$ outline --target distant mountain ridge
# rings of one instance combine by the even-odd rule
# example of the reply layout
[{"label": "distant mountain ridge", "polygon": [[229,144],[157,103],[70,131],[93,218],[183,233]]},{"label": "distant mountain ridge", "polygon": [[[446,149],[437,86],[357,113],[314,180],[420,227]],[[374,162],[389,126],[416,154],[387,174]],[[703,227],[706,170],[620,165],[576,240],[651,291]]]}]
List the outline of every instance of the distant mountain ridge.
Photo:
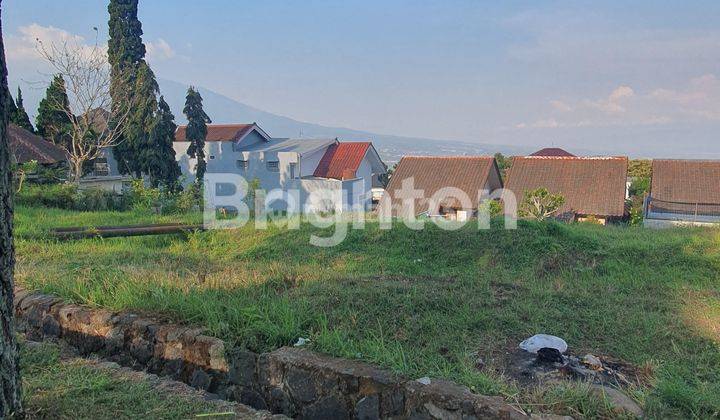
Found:
[{"label": "distant mountain ridge", "polygon": [[[234,100],[214,91],[200,87],[200,92],[203,97],[204,109],[215,123],[237,123],[256,122],[273,137],[337,137],[342,140],[354,141],[363,140],[371,140],[386,163],[396,163],[402,155],[486,155],[498,152],[509,154],[524,154],[532,151],[519,147],[473,143],[449,140],[441,140],[380,134],[340,127],[331,127],[299,121],[267,112]],[[184,103],[187,86],[165,79],[159,79],[161,91],[175,114],[178,125],[185,122],[181,111]]]},{"label": "distant mountain ridge", "polygon": [[[371,140],[385,162],[390,165],[396,162],[404,155],[489,155],[498,152],[505,154],[526,154],[532,152],[531,148],[454,141],[380,134],[341,127],[330,127],[296,120],[258,109],[202,87],[197,87],[203,97],[204,109],[215,123],[241,123],[256,122],[273,137],[334,137],[348,141]],[[186,122],[182,111],[188,86],[178,82],[160,78],[159,82],[161,93],[171,107],[179,125]],[[20,82],[27,110],[34,123],[38,103],[44,95],[44,87],[30,85],[26,82]],[[18,85],[18,80],[10,80],[10,91],[15,92]]]}]

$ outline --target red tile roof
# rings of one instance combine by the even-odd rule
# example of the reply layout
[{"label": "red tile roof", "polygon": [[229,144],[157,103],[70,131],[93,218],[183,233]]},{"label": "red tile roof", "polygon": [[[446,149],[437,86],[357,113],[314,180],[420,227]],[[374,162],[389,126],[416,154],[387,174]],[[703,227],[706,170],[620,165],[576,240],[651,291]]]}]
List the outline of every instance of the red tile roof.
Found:
[{"label": "red tile roof", "polygon": [[514,157],[508,173],[505,188],[513,192],[520,204],[526,191],[542,188],[548,189],[551,193],[562,194],[566,202],[557,214],[561,215],[569,213],[586,215],[622,217],[625,213],[625,201],[628,159],[624,157]]},{"label": "red tile roof", "polygon": [[10,149],[18,163],[25,163],[34,160],[41,164],[51,164],[61,162],[67,159],[64,149],[14,124],[9,124],[8,135]]},{"label": "red tile roof", "polygon": [[[256,126],[255,124],[211,124],[207,126],[207,132],[206,141],[233,141],[240,138],[246,134]],[[186,134],[187,125],[178,126],[175,136],[175,141],[187,141]]]},{"label": "red tile roof", "polygon": [[576,156],[560,148],[544,148],[531,154],[530,156],[545,156],[566,157],[574,157]]},{"label": "red tile roof", "polygon": [[720,212],[720,160],[667,160],[657,159],[652,161],[652,180],[651,184],[652,210],[685,213],[694,213],[696,209],[695,203],[710,205],[700,205],[696,208],[699,214],[709,212],[715,214]]},{"label": "red tile roof", "polygon": [[345,179],[354,178],[359,167],[368,150],[371,146],[371,142],[342,142],[331,145],[326,151],[314,172],[314,176],[326,178]]},{"label": "red tile roof", "polygon": [[[423,190],[423,198],[415,199],[415,215],[429,211],[430,199],[439,190],[446,187],[461,189],[471,200],[473,209],[478,206],[480,192],[486,188],[501,188],[502,184],[494,157],[485,156],[447,156],[443,157],[429,156],[405,156],[398,163],[386,191],[390,197],[393,208],[393,214],[407,216],[401,210],[403,203],[402,198],[396,196],[397,192],[401,189],[403,180],[413,178],[413,187],[417,190]],[[461,203],[453,197],[441,198],[439,205],[457,208],[462,208]],[[488,186],[488,182],[492,169],[497,172],[497,185]],[[431,214],[437,214],[439,209],[430,209]]]}]

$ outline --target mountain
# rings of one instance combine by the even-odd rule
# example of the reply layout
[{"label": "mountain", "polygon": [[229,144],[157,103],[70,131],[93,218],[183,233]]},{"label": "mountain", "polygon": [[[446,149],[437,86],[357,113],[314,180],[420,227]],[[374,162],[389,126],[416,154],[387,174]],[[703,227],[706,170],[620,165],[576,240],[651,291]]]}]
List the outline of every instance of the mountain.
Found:
[{"label": "mountain", "polygon": [[[525,148],[509,146],[471,143],[451,140],[444,140],[387,135],[340,127],[330,127],[296,120],[261,110],[234,100],[214,91],[200,87],[200,92],[203,98],[204,109],[215,123],[234,123],[255,122],[273,137],[337,137],[342,140],[371,140],[386,164],[394,164],[404,155],[485,155],[500,152],[506,154],[524,154],[532,151]],[[161,91],[176,117],[178,124],[184,123],[184,117],[181,112],[184,104],[187,86],[165,79],[159,79]]]},{"label": "mountain", "polygon": [[[296,120],[258,109],[202,87],[198,87],[204,100],[204,109],[215,123],[237,123],[256,122],[273,137],[337,137],[342,140],[371,140],[386,164],[391,165],[397,162],[404,155],[485,155],[500,152],[506,154],[525,154],[532,151],[527,148],[487,144],[480,144],[450,140],[444,140],[387,135],[340,127],[330,127]],[[188,86],[171,80],[159,79],[161,91],[172,110],[178,124],[185,124],[185,119],[182,111]],[[15,93],[19,83],[23,91],[25,105],[34,123],[38,105],[44,94],[46,86],[14,80],[9,80],[10,91]]]}]

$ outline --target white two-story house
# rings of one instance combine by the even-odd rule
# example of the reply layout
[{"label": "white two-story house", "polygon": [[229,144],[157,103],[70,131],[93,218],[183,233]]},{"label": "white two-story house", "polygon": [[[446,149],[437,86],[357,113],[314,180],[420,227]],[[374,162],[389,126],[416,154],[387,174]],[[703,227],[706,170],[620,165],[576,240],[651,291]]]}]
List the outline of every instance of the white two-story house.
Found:
[{"label": "white two-story house", "polygon": [[[381,178],[386,172],[386,168],[371,142],[341,142],[336,138],[323,139],[301,138],[272,138],[254,122],[250,124],[208,125],[205,147],[207,173],[229,173],[241,175],[251,184],[255,179],[268,198],[266,205],[269,209],[283,211],[292,209],[291,198],[277,196],[283,192],[292,191],[298,201],[296,209],[303,212],[363,210],[370,208],[371,188],[381,186]],[[181,126],[177,129],[174,147],[186,183],[194,182],[196,161],[187,155],[189,143],[186,138],[186,126]]]}]

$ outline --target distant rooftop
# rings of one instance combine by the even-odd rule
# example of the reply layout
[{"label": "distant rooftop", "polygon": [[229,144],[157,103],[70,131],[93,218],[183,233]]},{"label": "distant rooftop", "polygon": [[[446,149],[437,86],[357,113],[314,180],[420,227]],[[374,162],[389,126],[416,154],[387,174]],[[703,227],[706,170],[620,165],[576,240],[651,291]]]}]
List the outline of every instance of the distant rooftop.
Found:
[{"label": "distant rooftop", "polygon": [[243,149],[243,151],[254,152],[295,152],[301,154],[308,153],[335,143],[338,142],[336,138],[315,139],[305,138],[274,138],[267,142],[257,143]]},{"label": "distant rooftop", "polygon": [[563,157],[574,157],[574,155],[560,148],[544,148],[531,154],[530,156],[542,156]]},{"label": "distant rooftop", "polygon": [[60,147],[29,131],[14,124],[10,124],[7,131],[10,149],[18,163],[25,163],[34,160],[41,164],[51,164],[61,162],[66,160],[66,152]]},{"label": "distant rooftop", "polygon": [[[255,127],[258,127],[253,123],[251,124],[213,124],[207,125],[207,132],[206,141],[233,141],[242,137]],[[188,141],[186,135],[187,125],[178,126],[175,136],[175,141]]]}]

